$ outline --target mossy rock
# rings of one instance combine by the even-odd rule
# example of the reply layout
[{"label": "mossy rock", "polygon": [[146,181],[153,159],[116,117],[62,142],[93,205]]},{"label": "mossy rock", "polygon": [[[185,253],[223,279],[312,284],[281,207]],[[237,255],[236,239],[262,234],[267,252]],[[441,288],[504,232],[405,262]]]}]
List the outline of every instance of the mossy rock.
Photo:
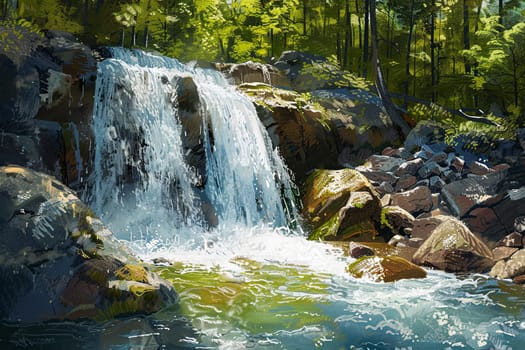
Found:
[{"label": "mossy rock", "polygon": [[427,276],[426,271],[420,267],[398,256],[387,256],[383,257],[375,256],[365,256],[358,259],[347,267],[347,272],[357,278],[364,278],[376,282],[392,282],[403,279],[424,278]]},{"label": "mossy rock", "polygon": [[115,238],[111,232],[81,200],[68,188],[50,176],[17,166],[0,167],[0,285],[4,287],[0,304],[0,320],[11,322],[39,322],[57,319],[101,318],[112,317],[125,313],[151,313],[177,302],[177,294],[171,285],[146,269],[132,253]]}]

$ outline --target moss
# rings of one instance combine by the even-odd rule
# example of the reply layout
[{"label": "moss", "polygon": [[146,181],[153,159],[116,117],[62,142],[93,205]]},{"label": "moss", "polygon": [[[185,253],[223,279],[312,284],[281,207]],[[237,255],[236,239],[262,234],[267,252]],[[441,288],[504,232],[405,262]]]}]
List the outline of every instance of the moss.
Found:
[{"label": "moss", "polygon": [[134,295],[138,297],[142,297],[143,296],[147,293],[151,293],[155,294],[156,288],[150,285],[145,284],[141,285],[137,285],[133,284],[129,287],[130,292]]},{"label": "moss", "polygon": [[346,241],[350,240],[355,241],[372,241],[383,240],[380,236],[371,220],[367,220],[356,224],[344,227],[339,227],[339,231],[336,239]]},{"label": "moss", "polygon": [[119,280],[132,281],[144,283],[148,283],[148,274],[145,268],[139,265],[126,264],[115,272],[115,275]]},{"label": "moss", "polygon": [[308,238],[310,240],[316,240],[334,239],[336,238],[340,223],[339,220],[339,215],[333,215],[330,219],[320,226],[311,232]]},{"label": "moss", "polygon": [[387,216],[389,212],[389,209],[387,208],[383,208],[381,209],[380,218],[380,224],[387,227],[393,231],[394,229],[394,228],[388,220]]}]

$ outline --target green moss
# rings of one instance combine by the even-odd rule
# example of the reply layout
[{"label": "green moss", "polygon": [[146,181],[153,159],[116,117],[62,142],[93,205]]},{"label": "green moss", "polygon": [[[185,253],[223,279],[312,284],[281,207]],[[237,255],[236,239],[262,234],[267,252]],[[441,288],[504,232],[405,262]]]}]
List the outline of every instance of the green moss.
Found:
[{"label": "green moss", "polygon": [[145,268],[139,265],[127,264],[115,271],[115,275],[119,280],[132,281],[144,283],[148,283],[148,274]]},{"label": "green moss", "polygon": [[389,209],[387,208],[383,208],[381,209],[380,218],[380,224],[383,226],[385,226],[392,230],[394,230],[394,228],[388,220],[387,215],[389,213]]},{"label": "green moss", "polygon": [[337,235],[340,223],[338,214],[332,216],[329,220],[325,222],[320,226],[311,232],[308,238],[310,240],[319,240],[319,239],[323,240],[329,238],[335,239]]}]

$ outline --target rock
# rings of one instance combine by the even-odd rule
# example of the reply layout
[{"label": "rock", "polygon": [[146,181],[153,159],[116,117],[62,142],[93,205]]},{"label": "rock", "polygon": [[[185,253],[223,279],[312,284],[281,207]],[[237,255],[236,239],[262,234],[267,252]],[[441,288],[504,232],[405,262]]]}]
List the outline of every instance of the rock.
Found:
[{"label": "rock", "polygon": [[364,172],[360,172],[371,181],[374,182],[380,183],[385,182],[391,185],[393,185],[398,179],[398,177],[397,177],[391,173],[382,171],[362,171]]},{"label": "rock", "polygon": [[[288,167],[295,175],[298,181],[304,180],[307,173],[316,168],[337,168],[339,155],[337,139],[333,136],[328,118],[325,112],[315,108],[299,94],[293,91],[278,89],[262,83],[252,83],[239,85],[240,91],[246,94],[255,104],[258,115],[268,132],[274,146],[279,147],[280,154],[285,160]],[[348,125],[343,125],[343,130]]]},{"label": "rock", "polygon": [[518,284],[525,284],[525,273],[524,275],[520,275],[515,277],[512,279],[513,283]]},{"label": "rock", "polygon": [[317,170],[309,176],[305,184],[303,192],[303,213],[313,229],[308,239],[339,240],[370,240],[378,235],[373,222],[379,218],[380,207],[378,194],[368,180],[360,173],[352,169],[344,169],[340,170]]},{"label": "rock", "polygon": [[443,167],[447,167],[449,166],[448,159],[448,154],[442,151],[440,152],[438,152],[433,155],[430,160],[437,163],[439,166]]},{"label": "rock", "polygon": [[446,184],[439,176],[431,176],[429,180],[429,186],[431,191],[435,193],[439,193],[441,190]]},{"label": "rock", "polygon": [[490,276],[502,279],[513,278],[525,274],[525,250],[522,249],[512,255],[509,260],[505,261],[501,260],[494,266],[490,272]]},{"label": "rock", "polygon": [[463,219],[465,223],[472,231],[477,233],[486,241],[489,246],[495,246],[495,243],[507,234],[507,231],[502,223],[494,211],[494,210],[488,207],[479,207],[470,211]]},{"label": "rock", "polygon": [[430,190],[426,187],[420,186],[408,191],[400,193],[395,193],[391,195],[392,201],[392,205],[401,207],[412,214],[415,214],[424,211],[430,211],[432,207],[432,199]]},{"label": "rock", "polygon": [[450,165],[451,170],[461,174],[463,170],[465,162],[464,160],[456,156],[455,154],[451,153],[450,153],[448,157],[448,161]]},{"label": "rock", "polygon": [[525,231],[525,216],[518,216],[520,217],[516,217],[514,223],[514,230],[519,233],[524,233]]},{"label": "rock", "polygon": [[349,245],[349,255],[353,258],[357,259],[362,257],[365,256],[373,256],[375,255],[374,251],[370,248],[364,245],[354,242],[350,242]]},{"label": "rock", "polygon": [[409,175],[416,175],[417,171],[424,165],[424,161],[420,158],[416,158],[416,159],[402,163],[394,172],[396,176]]},{"label": "rock", "polygon": [[409,189],[414,186],[417,182],[417,178],[414,176],[409,174],[405,174],[400,177],[396,184],[395,191],[397,192],[401,192]]},{"label": "rock", "polygon": [[393,187],[390,183],[386,182],[382,182],[379,186],[376,187],[376,189],[381,195],[393,193],[394,192],[394,188]]},{"label": "rock", "polygon": [[394,234],[398,234],[402,232],[404,228],[412,228],[415,218],[408,212],[402,208],[397,206],[388,206],[382,208],[381,213],[381,223],[391,229]]},{"label": "rock", "polygon": [[396,246],[400,243],[404,242],[408,240],[407,237],[404,236],[400,234],[396,234],[389,240],[387,244],[394,246]]},{"label": "rock", "polygon": [[0,167],[0,284],[4,287],[0,304],[0,319],[9,322],[38,322],[56,319],[71,319],[90,318],[105,319],[128,313],[151,313],[176,302],[177,296],[172,286],[147,269],[116,239],[87,206],[80,201],[71,190],[49,176],[20,167]]},{"label": "rock", "polygon": [[291,81],[275,67],[271,65],[248,61],[246,62],[236,64],[224,63],[216,63],[215,68],[230,77],[234,79],[236,85],[247,83],[263,83],[282,88],[291,88]]},{"label": "rock", "polygon": [[519,250],[519,248],[503,246],[500,246],[493,249],[492,248],[493,259],[494,261],[505,260],[509,258],[515,253]]},{"label": "rock", "polygon": [[491,172],[490,168],[487,165],[477,161],[475,161],[468,164],[468,168],[470,171],[472,173],[476,175],[485,175]]},{"label": "rock", "polygon": [[513,232],[497,242],[496,246],[499,247],[503,247],[501,246],[507,247],[511,247],[522,248],[523,246],[522,240],[523,238],[522,234],[515,232]]},{"label": "rock", "polygon": [[452,217],[443,217],[443,222],[436,227],[432,232],[430,236],[416,252],[413,258],[413,262],[419,265],[431,266],[449,272],[484,272],[489,270],[494,264],[492,258],[492,253],[488,247],[478,238],[460,221]]},{"label": "rock", "polygon": [[430,121],[421,121],[411,130],[404,143],[404,146],[407,150],[412,152],[422,146],[428,144],[443,141],[445,136],[445,130],[442,125],[436,122]]},{"label": "rock", "polygon": [[486,175],[473,178],[468,178],[453,182],[444,186],[441,192],[443,200],[446,202],[448,207],[455,216],[462,217],[475,207],[484,203],[488,206],[502,200],[503,196],[498,190],[501,182],[505,180],[506,171],[500,171],[502,172],[492,173]]},{"label": "rock", "polygon": [[412,229],[411,238],[417,238],[426,239],[430,236],[434,229],[446,220],[446,217],[442,216],[436,216],[434,217],[420,218],[416,218],[412,223]]},{"label": "rock", "polygon": [[391,200],[391,196],[390,194],[386,194],[382,196],[380,200],[381,207],[385,207],[389,205],[390,205]]},{"label": "rock", "polygon": [[443,169],[435,162],[431,160],[425,162],[423,166],[419,169],[417,173],[419,177],[424,179],[428,178],[432,176],[439,176],[442,172]]},{"label": "rock", "polygon": [[365,256],[352,263],[347,267],[347,271],[356,278],[362,278],[376,282],[391,282],[403,279],[418,278],[426,278],[426,271],[410,262],[402,258],[397,256],[373,257]]},{"label": "rock", "polygon": [[370,165],[370,169],[373,171],[377,171],[390,172],[395,170],[405,162],[399,158],[377,155],[372,155],[366,160]]}]

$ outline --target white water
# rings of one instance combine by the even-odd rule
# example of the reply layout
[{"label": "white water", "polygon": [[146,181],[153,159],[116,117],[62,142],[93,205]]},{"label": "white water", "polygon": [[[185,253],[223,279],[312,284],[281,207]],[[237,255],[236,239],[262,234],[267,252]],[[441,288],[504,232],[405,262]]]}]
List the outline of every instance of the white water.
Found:
[{"label": "white water", "polygon": [[[277,151],[272,148],[268,135],[258,118],[254,107],[248,99],[236,92],[218,72],[183,65],[176,60],[136,51],[112,48],[113,58],[99,63],[94,115],[95,153],[94,187],[90,200],[94,208],[119,237],[134,241],[157,242],[183,244],[194,243],[197,232],[207,232],[203,205],[211,205],[221,227],[243,224],[249,226],[263,224],[278,227],[286,226],[297,219],[292,190],[293,186],[286,168]],[[206,159],[207,185],[201,190],[192,185],[198,181],[195,173],[187,163],[182,139],[188,131],[183,129],[178,115],[176,86],[180,78],[189,76],[195,81],[199,93],[202,122],[200,132]]]},{"label": "white water", "polygon": [[[477,275],[462,279],[449,274],[429,271],[429,278],[385,284],[354,280],[344,272],[350,260],[339,249],[306,240],[286,227],[290,220],[296,220],[291,182],[284,166],[248,100],[234,91],[218,73],[182,65],[178,61],[143,53],[114,49],[113,57],[99,64],[94,122],[96,136],[94,188],[90,201],[97,212],[118,236],[128,240],[131,247],[146,259],[161,257],[187,264],[189,275],[195,270],[205,271],[202,276],[219,271],[223,280],[208,286],[210,293],[224,291],[231,300],[231,309],[224,313],[217,306],[197,303],[191,290],[182,292],[182,302],[196,309],[209,307],[210,313],[201,314],[196,310],[192,324],[198,329],[203,347],[224,349],[465,349],[518,349],[525,341],[525,297],[493,281]],[[182,138],[184,131],[177,114],[176,92],[173,84],[182,76],[192,76],[199,90],[202,125],[202,141],[206,156],[207,182],[203,189],[195,189],[195,172],[186,164]],[[203,199],[212,204],[218,217],[218,227],[207,227],[202,206]],[[249,268],[238,262],[240,257],[263,264],[260,270]],[[247,293],[248,301],[236,298],[233,286],[240,288],[240,295]],[[168,84],[162,83],[162,77],[167,77]]]}]

